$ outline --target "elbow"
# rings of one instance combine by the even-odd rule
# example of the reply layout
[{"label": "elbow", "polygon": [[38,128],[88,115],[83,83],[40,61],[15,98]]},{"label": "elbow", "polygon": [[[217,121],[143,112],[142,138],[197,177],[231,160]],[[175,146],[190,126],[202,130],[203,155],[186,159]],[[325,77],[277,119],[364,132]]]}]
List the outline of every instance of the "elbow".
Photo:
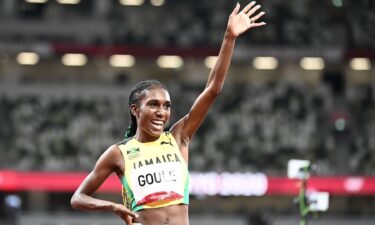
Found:
[{"label": "elbow", "polygon": [[220,85],[216,85],[210,84],[212,85],[208,85],[206,88],[207,93],[216,98],[217,96],[221,94],[222,90],[222,87],[224,86]]},{"label": "elbow", "polygon": [[211,95],[216,98],[216,97],[220,95],[222,91],[222,88],[220,87],[212,87],[214,88],[210,88],[209,91],[210,95]]},{"label": "elbow", "polygon": [[76,210],[79,210],[80,209],[79,204],[80,206],[78,198],[76,195],[77,194],[74,194],[71,199],[70,203],[72,208]]}]

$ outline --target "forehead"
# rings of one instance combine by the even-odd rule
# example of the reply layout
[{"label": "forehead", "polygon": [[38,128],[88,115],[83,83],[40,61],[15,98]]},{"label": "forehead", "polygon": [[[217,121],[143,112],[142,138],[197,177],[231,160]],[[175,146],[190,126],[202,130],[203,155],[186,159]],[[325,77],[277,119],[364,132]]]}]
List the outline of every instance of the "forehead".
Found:
[{"label": "forehead", "polygon": [[156,100],[163,101],[169,101],[170,103],[170,97],[168,91],[162,88],[156,87],[155,88],[147,89],[144,91],[144,95],[142,99],[142,101]]}]

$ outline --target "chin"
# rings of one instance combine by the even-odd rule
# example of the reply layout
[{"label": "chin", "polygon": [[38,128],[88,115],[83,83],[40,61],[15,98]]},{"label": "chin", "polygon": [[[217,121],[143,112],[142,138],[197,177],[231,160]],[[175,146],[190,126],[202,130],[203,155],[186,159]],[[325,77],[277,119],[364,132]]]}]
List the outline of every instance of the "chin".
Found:
[{"label": "chin", "polygon": [[163,132],[163,130],[159,131],[151,131],[149,134],[150,136],[155,137],[159,137]]}]

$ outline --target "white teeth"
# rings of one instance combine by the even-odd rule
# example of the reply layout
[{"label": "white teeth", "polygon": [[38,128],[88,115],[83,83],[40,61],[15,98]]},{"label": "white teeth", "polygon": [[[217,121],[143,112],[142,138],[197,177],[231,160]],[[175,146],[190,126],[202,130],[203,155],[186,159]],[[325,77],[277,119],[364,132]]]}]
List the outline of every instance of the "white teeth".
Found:
[{"label": "white teeth", "polygon": [[152,121],[152,123],[154,123],[156,125],[162,126],[163,125],[163,121]]}]

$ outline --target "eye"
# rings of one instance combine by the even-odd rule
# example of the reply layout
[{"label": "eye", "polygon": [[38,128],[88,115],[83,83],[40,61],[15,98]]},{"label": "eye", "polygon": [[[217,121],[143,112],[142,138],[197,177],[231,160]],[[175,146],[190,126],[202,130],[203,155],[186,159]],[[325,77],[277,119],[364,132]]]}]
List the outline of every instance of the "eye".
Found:
[{"label": "eye", "polygon": [[164,106],[165,109],[170,109],[171,105],[170,103],[166,104]]},{"label": "eye", "polygon": [[159,104],[155,101],[152,101],[148,102],[148,105],[151,107],[157,107],[158,105]]}]

